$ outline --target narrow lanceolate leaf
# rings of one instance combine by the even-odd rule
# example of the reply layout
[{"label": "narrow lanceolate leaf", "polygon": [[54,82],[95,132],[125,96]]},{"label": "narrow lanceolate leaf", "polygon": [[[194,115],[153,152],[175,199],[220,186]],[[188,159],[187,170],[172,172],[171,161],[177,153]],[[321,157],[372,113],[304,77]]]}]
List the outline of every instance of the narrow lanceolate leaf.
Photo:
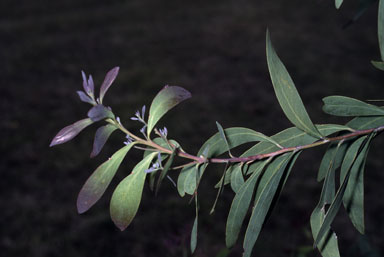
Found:
[{"label": "narrow lanceolate leaf", "polygon": [[191,243],[190,241],[191,247],[191,253],[193,254],[196,248],[197,244],[197,240],[198,226],[198,216],[196,216],[194,222],[193,227],[191,233]]},{"label": "narrow lanceolate leaf", "polygon": [[226,243],[227,247],[232,247],[236,242],[242,226],[245,217],[249,208],[252,198],[255,186],[258,180],[259,176],[264,168],[267,162],[263,161],[261,166],[259,166],[258,170],[251,175],[248,180],[244,183],[236,194],[233,200],[227,220],[226,227]]},{"label": "narrow lanceolate leaf", "polygon": [[353,119],[349,122],[346,124],[350,127],[357,130],[370,129],[378,127],[384,125],[384,116],[377,116],[375,117],[357,117]]},{"label": "narrow lanceolate leaf", "polygon": [[317,180],[320,181],[325,178],[326,175],[330,169],[335,170],[340,167],[344,158],[344,157],[349,145],[350,145],[350,141],[342,142],[341,141],[337,143],[335,142],[330,144],[324,155],[320,164]]},{"label": "narrow lanceolate leaf", "polygon": [[64,128],[58,132],[58,133],[53,139],[50,144],[50,147],[67,142],[72,139],[76,136],[84,129],[88,126],[92,124],[93,122],[90,118],[86,118],[78,121]]},{"label": "narrow lanceolate leaf", "polygon": [[231,176],[231,187],[234,192],[237,193],[240,188],[241,188],[244,183],[244,179],[242,171],[242,166],[244,165],[238,164],[237,166],[236,164],[232,171]]},{"label": "narrow lanceolate leaf", "polygon": [[100,104],[98,104],[90,109],[88,113],[88,117],[94,122],[100,121],[100,120],[108,118],[114,118],[114,115],[110,109]]},{"label": "narrow lanceolate leaf", "polygon": [[192,171],[197,168],[196,167],[195,165],[190,165],[185,167],[180,171],[180,173],[178,177],[177,184],[177,188],[178,192],[181,197],[184,197],[186,191],[185,187],[185,183],[187,176],[189,176]]},{"label": "narrow lanceolate leaf", "polygon": [[343,0],[335,0],[335,6],[338,10],[339,9],[343,2]]},{"label": "narrow lanceolate leaf", "polygon": [[114,81],[117,76],[119,71],[119,67],[115,67],[107,73],[103,82],[100,89],[100,95],[99,100],[100,98],[100,103],[102,103],[104,97],[107,91],[111,85]]},{"label": "narrow lanceolate leaf", "polygon": [[353,98],[342,96],[331,96],[323,98],[324,105],[322,110],[329,114],[337,116],[373,116],[384,115],[384,109],[382,109],[377,106],[369,104]]},{"label": "narrow lanceolate leaf", "polygon": [[213,214],[215,210],[216,205],[220,196],[220,195],[224,188],[225,178],[225,176],[227,172],[228,167],[228,163],[226,163],[223,174],[220,180],[220,184],[218,192],[213,205],[211,209],[210,214]]},{"label": "narrow lanceolate leaf", "polygon": [[92,158],[98,155],[105,144],[109,137],[117,128],[117,127],[111,124],[107,124],[107,125],[100,127],[96,132],[94,141],[93,145],[93,149],[90,156]]},{"label": "narrow lanceolate leaf", "polygon": [[[344,206],[347,211],[352,223],[360,233],[364,234],[365,227],[364,222],[364,168],[368,150],[370,142],[373,136],[370,136],[364,146],[360,153],[357,157],[350,171],[350,175],[343,199]],[[345,178],[346,174],[346,170],[342,165],[340,177],[341,181]],[[364,137],[359,140],[365,140],[366,137]]]},{"label": "narrow lanceolate leaf", "polygon": [[136,165],[130,175],[129,175],[121,181],[113,193],[110,205],[110,211],[111,217],[116,226],[121,230],[126,229],[131,222],[135,216],[138,210],[141,201],[143,188],[146,176],[147,173],[145,171],[149,166],[154,157],[158,154],[156,153],[152,153],[146,157]]},{"label": "narrow lanceolate leaf", "polygon": [[134,144],[130,144],[122,148],[110,157],[107,161],[100,165],[88,179],[82,188],[78,196],[77,201],[77,209],[79,213],[84,213],[94,205],[101,197],[104,193],[110,183],[122,161],[128,152]]},{"label": "narrow lanceolate leaf", "polygon": [[233,157],[230,151],[230,149],[225,133],[223,128],[216,120],[216,124],[219,131],[219,136],[220,134],[221,138],[224,142],[227,148],[227,150],[230,156]]},{"label": "narrow lanceolate leaf", "polygon": [[279,103],[288,119],[298,128],[317,138],[322,138],[321,134],[312,122],[296,89],[294,84],[289,74],[284,65],[279,58],[274,49],[271,42],[269,32],[267,31],[266,47],[268,67],[275,93],[279,102]]},{"label": "narrow lanceolate leaf", "polygon": [[358,156],[361,152],[361,150],[366,141],[366,137],[361,137],[353,142],[346,152],[344,160],[342,166],[342,173],[345,174],[344,178],[337,192],[335,197],[330,206],[325,216],[324,221],[321,226],[317,235],[314,243],[314,247],[316,247],[324,237],[329,230],[329,228],[335,217],[341,205],[348,182],[350,176],[350,172]]},{"label": "narrow lanceolate leaf", "polygon": [[[326,204],[330,204],[333,200],[335,196],[335,170],[333,167],[335,160],[337,152],[337,147],[335,152],[333,150],[333,155],[329,161],[330,165],[326,172],[326,174],[319,202],[314,210],[311,215],[310,221],[312,234],[315,241],[325,217],[325,210]],[[319,241],[317,247],[323,257],[340,257],[337,240],[336,233],[332,232],[329,226],[323,239]],[[341,146],[338,144],[338,148]]]},{"label": "narrow lanceolate leaf", "polygon": [[199,164],[195,165],[195,169],[190,170],[190,172],[188,173],[184,182],[184,188],[186,193],[192,195],[194,194],[197,189],[197,188],[206,168],[208,164],[209,163],[205,163],[203,164]]},{"label": "narrow lanceolate leaf", "polygon": [[157,182],[155,194],[157,195],[159,189],[164,178],[166,177],[169,170],[173,162],[175,156],[177,152],[177,149],[174,149],[172,153],[164,166],[163,170],[161,172]]},{"label": "narrow lanceolate leaf", "polygon": [[378,14],[378,35],[379,45],[381,56],[381,60],[384,61],[384,1],[382,0],[379,1]]},{"label": "narrow lanceolate leaf", "polygon": [[380,70],[384,71],[384,62],[380,61],[371,61],[371,64],[376,68]]},{"label": "narrow lanceolate leaf", "polygon": [[209,158],[217,156],[231,149],[240,145],[251,142],[258,142],[256,141],[264,142],[268,142],[271,144],[275,145],[279,148],[282,148],[276,141],[269,137],[259,132],[255,131],[251,129],[239,127],[232,127],[234,128],[229,128],[222,130],[225,134],[227,140],[227,144],[223,139],[219,132],[214,135],[205,142],[198,152],[198,156],[202,155],[204,150],[209,146],[209,150],[206,157]]},{"label": "narrow lanceolate leaf", "polygon": [[283,155],[276,158],[267,168],[263,176],[265,182],[264,186],[260,183],[258,187],[259,194],[257,194],[255,204],[253,208],[250,220],[247,228],[243,245],[244,250],[243,257],[247,257],[251,256],[252,250],[260,232],[266,216],[270,208],[273,199],[278,188],[286,167],[294,153]]},{"label": "narrow lanceolate leaf", "polygon": [[175,86],[166,86],[159,92],[153,100],[150,108],[148,121],[148,125],[147,132],[149,137],[152,130],[161,117],[165,114],[171,109],[181,102],[191,97],[190,92],[181,87]]}]

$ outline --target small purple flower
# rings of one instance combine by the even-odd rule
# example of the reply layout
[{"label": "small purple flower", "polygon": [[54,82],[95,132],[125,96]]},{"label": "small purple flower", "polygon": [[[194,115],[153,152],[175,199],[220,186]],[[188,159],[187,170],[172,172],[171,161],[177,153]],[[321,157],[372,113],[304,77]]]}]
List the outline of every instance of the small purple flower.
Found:
[{"label": "small purple flower", "polygon": [[156,162],[152,164],[152,166],[148,169],[145,170],[146,173],[150,173],[156,171],[161,170],[163,169],[162,164],[161,165],[162,160],[160,152],[158,152],[158,158]]},{"label": "small purple flower", "polygon": [[146,107],[145,104],[142,108],[141,113],[140,112],[138,109],[135,113],[135,116],[130,118],[131,120],[138,121],[146,125],[145,119],[145,115]]},{"label": "small purple flower", "polygon": [[167,138],[168,132],[166,127],[162,128],[164,129],[159,129],[159,131],[160,135],[164,138]]},{"label": "small purple flower", "polygon": [[134,142],[134,140],[131,136],[130,138],[130,135],[127,134],[126,137],[126,141],[123,143],[126,145],[128,145]]}]

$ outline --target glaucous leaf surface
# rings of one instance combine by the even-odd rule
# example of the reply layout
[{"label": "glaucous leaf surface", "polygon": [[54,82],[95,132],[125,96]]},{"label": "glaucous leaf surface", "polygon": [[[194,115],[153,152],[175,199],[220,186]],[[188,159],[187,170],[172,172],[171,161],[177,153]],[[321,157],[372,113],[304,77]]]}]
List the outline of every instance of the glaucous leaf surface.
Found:
[{"label": "glaucous leaf surface", "polygon": [[353,98],[342,96],[331,96],[323,98],[324,105],[322,110],[329,114],[337,116],[373,116],[384,115],[384,109],[382,109],[377,106],[369,104]]},{"label": "glaucous leaf surface", "polygon": [[114,154],[105,162],[99,166],[87,180],[83,186],[78,196],[77,201],[77,209],[79,213],[84,213],[94,205],[102,196],[109,185],[114,176],[115,176],[116,172],[127,153],[132,147],[134,144],[135,143],[125,146],[119,150]]},{"label": "glaucous leaf surface", "polygon": [[164,114],[165,114],[171,109],[181,102],[191,97],[190,92],[181,87],[175,86],[165,86],[155,97],[152,102],[149,113],[148,124],[148,130],[147,128],[148,137],[156,124]]},{"label": "glaucous leaf surface", "polygon": [[178,192],[181,197],[184,197],[186,191],[185,187],[185,183],[187,176],[188,176],[192,173],[196,174],[193,169],[197,169],[196,165],[190,165],[185,167],[180,171],[177,182],[177,188]]},{"label": "glaucous leaf surface", "polygon": [[[379,0],[378,13],[378,35],[379,45],[381,56],[381,60],[384,61],[384,2],[383,0]],[[380,66],[382,68],[383,66],[382,62]]]},{"label": "glaucous leaf surface", "polygon": [[321,134],[312,122],[308,114],[292,80],[286,68],[279,58],[273,47],[270,37],[269,31],[267,31],[266,43],[267,61],[270,75],[274,89],[276,95],[279,103],[288,119],[297,127],[302,130],[306,132],[312,136],[316,138],[320,138],[324,137]]},{"label": "glaucous leaf surface", "polygon": [[190,240],[191,253],[193,254],[196,248],[197,244],[198,225],[198,216],[196,215],[193,225],[193,227],[191,233],[191,242]]},{"label": "glaucous leaf surface", "polygon": [[102,149],[106,142],[110,136],[117,128],[116,126],[111,124],[107,124],[107,125],[100,127],[96,132],[94,141],[93,145],[93,149],[90,156],[92,158],[98,155]]},{"label": "glaucous leaf surface", "polygon": [[131,174],[124,178],[118,185],[113,193],[110,205],[110,211],[111,217],[116,226],[121,230],[125,230],[129,225],[135,216],[138,210],[141,201],[143,188],[145,180],[147,174],[145,171],[149,166],[151,162],[157,155],[157,153],[152,153],[146,157],[136,165]]},{"label": "glaucous leaf surface", "polygon": [[159,189],[164,178],[166,177],[169,170],[173,162],[175,155],[176,157],[177,149],[175,149],[169,157],[169,158],[163,168],[160,173],[160,175],[157,182],[155,194],[157,195]]},{"label": "glaucous leaf surface", "polygon": [[261,180],[256,191],[261,191],[256,197],[255,203],[253,207],[251,216],[246,232],[244,240],[243,245],[244,250],[243,257],[250,257],[252,252],[253,247],[258,237],[260,232],[266,216],[268,212],[273,199],[277,190],[286,167],[294,153],[290,153],[279,156],[270,163],[262,176],[262,180],[264,179],[265,183],[261,184]]},{"label": "glaucous leaf surface", "polygon": [[[334,164],[337,153],[337,148],[341,148],[339,143],[336,147],[335,151],[333,151],[329,161],[331,165],[326,171],[325,178],[322,189],[319,202],[314,210],[311,215],[310,221],[312,234],[315,241],[321,226],[324,221],[325,215],[325,208],[326,204],[330,204],[333,200],[335,196],[335,170],[332,166],[333,162]],[[317,246],[320,252],[323,257],[340,257],[338,246],[337,238],[335,233],[331,231],[331,227],[329,227],[325,234],[324,238],[320,240]]]},{"label": "glaucous leaf surface", "polygon": [[94,105],[96,105],[96,102],[88,95],[84,92],[82,91],[77,91],[77,93],[81,101]]},{"label": "glaucous leaf surface", "polygon": [[209,158],[218,156],[223,153],[233,148],[246,143],[260,141],[272,143],[274,145],[279,145],[273,139],[259,132],[255,131],[251,129],[239,127],[234,127],[232,128],[228,128],[223,130],[227,140],[228,148],[226,142],[222,138],[219,132],[214,135],[205,142],[198,152],[198,156],[202,155],[204,150],[208,148],[208,153],[206,157]]},{"label": "glaucous leaf surface", "polygon": [[88,113],[88,117],[94,122],[95,122],[108,118],[114,118],[114,116],[111,110],[108,108],[100,104],[98,104],[90,109]]},{"label": "glaucous leaf surface", "polygon": [[335,5],[337,9],[339,9],[343,2],[343,0],[335,0]]},{"label": "glaucous leaf surface", "polygon": [[196,165],[195,166],[196,168],[189,171],[189,172],[186,176],[184,183],[184,188],[186,193],[192,195],[194,194],[204,173],[204,172],[208,165],[208,163],[202,163],[204,164]]},{"label": "glaucous leaf surface", "polygon": [[332,143],[329,145],[324,155],[320,164],[317,180],[320,181],[324,179],[329,169],[335,170],[340,167],[344,158],[346,152],[350,144],[350,141],[345,141],[347,142],[343,142],[340,146],[338,146],[338,142]]},{"label": "glaucous leaf surface", "polygon": [[254,193],[254,189],[259,177],[267,162],[263,160],[262,165],[259,166],[258,170],[253,173],[240,188],[236,194],[232,202],[230,210],[228,216],[226,226],[226,244],[228,248],[232,247],[236,242],[239,234],[250,204]]},{"label": "glaucous leaf surface", "polygon": [[350,176],[350,172],[358,156],[361,152],[361,148],[362,144],[366,144],[364,143],[366,138],[362,137],[354,141],[348,149],[345,155],[342,166],[342,171],[345,175],[343,180],[338,190],[334,199],[325,215],[324,221],[321,226],[314,242],[314,246],[317,246],[324,237],[329,230],[329,228],[335,217],[341,205],[348,182]]},{"label": "glaucous leaf surface", "polygon": [[67,126],[58,132],[58,133],[53,139],[50,144],[50,147],[67,142],[72,139],[76,136],[84,129],[88,126],[92,124],[93,122],[90,118],[86,118],[78,121],[71,125]]},{"label": "glaucous leaf surface", "polygon": [[234,192],[237,193],[238,191],[244,183],[244,179],[242,170],[243,166],[242,168],[243,165],[238,164],[236,165],[235,165],[232,171],[231,176],[231,187]]},{"label": "glaucous leaf surface", "polygon": [[[301,130],[295,127],[291,127],[280,132],[272,136],[271,138],[281,145],[285,147],[294,147],[296,146],[310,144],[318,140],[317,138],[313,137]],[[274,145],[267,142],[260,142],[242,154],[241,157],[252,156],[252,155],[268,153],[279,150],[279,148]],[[317,129],[321,132],[322,135],[327,136],[340,131],[346,130],[350,130],[350,128],[341,125],[329,124],[325,124],[321,125],[316,125]],[[259,164],[259,161],[254,163],[250,164],[247,174],[253,172]]]},{"label": "glaucous leaf surface", "polygon": [[104,102],[103,101],[103,99],[107,91],[116,78],[118,74],[119,70],[119,67],[115,67],[112,69],[107,73],[103,82],[100,89],[100,95],[99,100],[100,98],[100,103]]},{"label": "glaucous leaf surface", "polygon": [[384,62],[380,61],[371,61],[372,65],[376,68],[380,70],[384,71]]},{"label": "glaucous leaf surface", "polygon": [[[350,174],[346,188],[343,198],[343,203],[346,210],[352,222],[352,223],[361,234],[364,234],[365,227],[364,222],[364,168],[369,146],[372,137],[365,136],[357,140],[362,141],[368,139],[360,153],[357,157],[350,171]],[[344,162],[341,169],[340,178],[342,182],[346,175],[347,170],[345,167],[348,163],[344,165]]]},{"label": "glaucous leaf surface", "polygon": [[348,126],[354,129],[359,130],[370,129],[378,127],[384,125],[384,116],[375,116],[373,117],[357,117],[348,122],[347,125]]}]

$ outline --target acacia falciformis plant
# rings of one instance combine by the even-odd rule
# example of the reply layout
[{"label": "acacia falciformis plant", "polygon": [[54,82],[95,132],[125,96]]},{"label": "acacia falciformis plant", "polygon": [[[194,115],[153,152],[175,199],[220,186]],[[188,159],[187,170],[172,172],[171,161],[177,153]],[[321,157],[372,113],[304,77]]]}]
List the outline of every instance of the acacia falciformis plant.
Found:
[{"label": "acacia falciformis plant", "polygon": [[[147,116],[145,105],[132,116],[131,121],[141,123],[140,133],[135,133],[126,129],[120,120],[103,101],[105,94],[118,74],[118,66],[108,72],[96,98],[92,76],[87,77],[82,71],[84,91],[77,92],[81,100],[92,105],[87,117],[64,128],[54,137],[50,146],[64,143],[75,137],[86,127],[97,122],[105,122],[96,131],[91,157],[97,156],[113,131],[121,131],[125,136],[125,141],[122,147],[96,169],[83,186],[78,196],[77,207],[79,213],[84,213],[100,199],[116,173],[122,161],[130,150],[134,148],[144,151],[143,158],[119,184],[114,191],[110,204],[110,214],[113,221],[119,229],[124,230],[128,227],[137,213],[142,197],[142,193],[146,180],[151,189],[157,193],[165,177],[172,180],[168,172],[178,173],[176,186],[180,196],[191,195],[196,205],[196,216],[191,234],[191,253],[195,250],[197,242],[199,184],[208,165],[225,164],[225,171],[216,186],[218,190],[217,197],[211,212],[214,212],[216,203],[224,187],[229,185],[235,193],[227,219],[225,239],[228,248],[235,245],[243,224],[247,226],[243,243],[244,257],[251,256],[252,250],[269,212],[283,188],[297,159],[302,151],[322,145],[328,145],[320,166],[317,177],[318,181],[323,183],[320,199],[310,218],[310,223],[315,246],[324,257],[340,257],[336,234],[331,228],[331,224],[343,204],[352,223],[360,233],[364,233],[364,168],[370,144],[377,135],[384,130],[384,108],[343,96],[330,96],[323,99],[325,112],[332,115],[352,117],[346,125],[330,124],[313,124],[288,72],[276,53],[272,45],[269,32],[267,30],[266,47],[268,68],[277,99],[284,113],[294,126],[269,137],[250,128],[234,127],[225,129],[216,121],[218,132],[207,140],[196,154],[186,153],[178,142],[170,138],[166,128],[157,128],[156,124],[166,113],[181,102],[191,97],[190,91],[177,86],[166,86],[154,97]],[[379,9],[379,42],[382,60],[384,60],[384,38],[383,33],[384,15],[384,3],[380,0]],[[231,149],[246,143],[254,144],[239,157],[232,156]],[[371,62],[379,69],[384,69],[383,61]],[[183,165],[173,166],[175,158],[185,161]],[[246,218],[250,208],[250,218],[246,225]],[[343,1],[336,0],[336,7],[340,6]],[[341,180],[336,184],[337,172]]]}]

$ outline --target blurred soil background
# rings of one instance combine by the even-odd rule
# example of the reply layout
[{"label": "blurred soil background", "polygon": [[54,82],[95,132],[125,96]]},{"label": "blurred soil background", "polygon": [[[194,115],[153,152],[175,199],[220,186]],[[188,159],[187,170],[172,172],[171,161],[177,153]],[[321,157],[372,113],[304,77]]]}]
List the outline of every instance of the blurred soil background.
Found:
[{"label": "blurred soil background", "polygon": [[[76,210],[76,197],[82,185],[95,168],[122,145],[125,136],[115,132],[100,156],[90,160],[93,136],[97,126],[92,126],[74,140],[64,145],[48,148],[50,141],[61,128],[85,117],[89,107],[79,101],[75,91],[82,89],[81,69],[93,75],[97,89],[108,70],[115,66],[121,66],[120,74],[104,99],[128,128],[137,131],[141,127],[128,119],[144,104],[150,105],[151,100],[164,85],[179,85],[191,91],[193,98],[171,111],[159,125],[166,125],[172,138],[177,139],[188,152],[195,153],[204,142],[217,131],[215,121],[219,121],[223,127],[240,126],[249,127],[269,135],[291,126],[281,110],[274,95],[267,68],[265,54],[265,32],[269,27],[276,50],[288,69],[315,123],[343,123],[348,120],[333,118],[322,113],[322,97],[337,94],[363,99],[383,99],[383,73],[370,66],[370,61],[379,59],[377,36],[377,2],[355,23],[346,29],[341,29],[356,13],[358,1],[346,0],[339,12],[334,7],[334,1],[262,0],[157,1],[153,0],[16,1],[2,0],[0,4],[0,58],[1,154],[0,205],[1,211],[0,256],[8,257],[23,256],[35,257],[56,256],[86,257],[107,256],[120,257],[189,256],[189,237],[194,218],[194,208],[188,197],[180,198],[171,183],[165,181],[157,197],[146,187],[138,215],[126,231],[120,232],[109,218],[109,201],[114,188],[140,158],[141,151],[131,151],[102,199],[87,214],[79,215]],[[321,184],[316,181],[316,173],[325,148],[305,151],[297,162],[280,200],[254,248],[254,256],[319,256],[311,247],[309,217],[319,198]],[[380,256],[384,251],[384,208],[383,137],[378,137],[372,146],[366,169],[366,237],[361,237],[346,217],[345,211],[341,211],[334,226],[343,256]],[[200,192],[201,205],[198,247],[194,256],[241,256],[241,241],[231,250],[226,250],[224,235],[226,218],[233,195],[230,188],[226,189],[213,215],[208,214],[217,192],[212,187],[218,181],[222,167],[210,167]],[[177,179],[177,171],[172,176]]]}]

